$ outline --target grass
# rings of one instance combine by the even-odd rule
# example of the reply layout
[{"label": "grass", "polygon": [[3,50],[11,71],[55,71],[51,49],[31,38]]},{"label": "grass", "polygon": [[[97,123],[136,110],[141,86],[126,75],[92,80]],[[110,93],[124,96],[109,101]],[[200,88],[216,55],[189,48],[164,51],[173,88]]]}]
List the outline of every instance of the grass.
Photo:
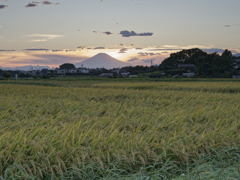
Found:
[{"label": "grass", "polygon": [[[238,82],[216,82],[212,83],[194,82],[142,82],[126,83],[75,81],[52,81],[57,86],[50,86],[18,84],[0,84],[0,117],[1,121],[0,132],[0,177],[7,179],[35,178],[42,179],[74,179],[78,178],[85,179],[170,179],[217,179],[237,178],[239,174],[239,149],[240,137],[239,133],[240,121],[239,107],[240,97],[237,90],[239,86]],[[46,83],[50,81],[39,81]]]}]

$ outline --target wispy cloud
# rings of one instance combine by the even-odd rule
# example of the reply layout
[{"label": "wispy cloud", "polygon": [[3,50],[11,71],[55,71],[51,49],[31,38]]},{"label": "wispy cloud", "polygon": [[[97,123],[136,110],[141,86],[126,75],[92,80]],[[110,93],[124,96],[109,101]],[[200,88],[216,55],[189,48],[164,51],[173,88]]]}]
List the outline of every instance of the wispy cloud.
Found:
[{"label": "wispy cloud", "polygon": [[115,46],[123,46],[123,44],[121,42],[120,44],[116,44]]},{"label": "wispy cloud", "polygon": [[48,51],[50,49],[23,49],[26,51]]},{"label": "wispy cloud", "polygon": [[105,49],[105,47],[96,47],[93,49]]},{"label": "wispy cloud", "polygon": [[138,56],[148,56],[161,55],[160,53],[154,53],[142,52],[137,53],[140,55]]},{"label": "wispy cloud", "polygon": [[125,48],[121,48],[123,49],[120,49],[118,53],[127,53],[125,52],[129,49]]},{"label": "wispy cloud", "polygon": [[130,62],[139,61],[141,59],[137,58],[132,58],[126,61]]},{"label": "wispy cloud", "polygon": [[57,38],[65,36],[66,35],[60,35],[46,34],[30,34],[32,35],[28,35],[28,37],[33,38],[35,38],[29,41],[31,42],[42,42],[51,40]]},{"label": "wispy cloud", "polygon": [[12,51],[16,51],[14,50],[10,50],[0,49],[0,52]]},{"label": "wispy cloud", "polygon": [[104,32],[100,31],[93,31],[93,33],[99,34],[97,33],[108,35],[112,35],[115,34],[108,31]]},{"label": "wispy cloud", "polygon": [[137,33],[133,31],[129,31],[125,30],[126,31],[122,31],[118,34],[122,35],[122,37],[126,37],[137,36],[151,36],[154,34],[149,32],[141,33]]},{"label": "wispy cloud", "polygon": [[139,63],[148,63],[152,62],[156,60],[156,58],[152,59],[154,58],[150,59],[143,59],[135,58],[131,58],[133,59],[129,59],[128,62]]},{"label": "wispy cloud", "polygon": [[43,1],[39,2],[35,1],[33,1],[29,3],[24,7],[35,7],[39,4],[48,5],[57,5],[61,3],[55,3],[48,1]]}]

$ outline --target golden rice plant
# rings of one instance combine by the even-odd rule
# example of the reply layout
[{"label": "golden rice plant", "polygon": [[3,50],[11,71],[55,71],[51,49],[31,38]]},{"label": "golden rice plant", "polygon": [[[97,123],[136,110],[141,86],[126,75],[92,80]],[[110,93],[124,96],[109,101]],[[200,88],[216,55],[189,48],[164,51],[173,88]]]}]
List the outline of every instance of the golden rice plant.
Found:
[{"label": "golden rice plant", "polygon": [[[169,159],[179,162],[189,162],[208,152],[210,147],[218,149],[226,147],[238,146],[240,139],[239,131],[240,125],[240,118],[239,107],[240,97],[239,93],[216,93],[228,88],[226,84],[218,83],[205,84],[189,83],[123,83],[115,84],[109,83],[84,88],[70,87],[56,87],[13,85],[0,84],[0,173],[4,172],[10,165],[21,164],[29,174],[37,175],[40,179],[45,173],[61,175],[70,167],[76,166],[82,167],[93,161],[99,164],[104,169],[106,164],[116,161],[124,162],[126,167],[131,166],[137,168],[154,164]],[[199,89],[203,88],[214,89],[214,91],[186,91],[187,87]],[[230,88],[238,88],[239,84],[229,83]],[[142,86],[151,88],[138,88]]]}]

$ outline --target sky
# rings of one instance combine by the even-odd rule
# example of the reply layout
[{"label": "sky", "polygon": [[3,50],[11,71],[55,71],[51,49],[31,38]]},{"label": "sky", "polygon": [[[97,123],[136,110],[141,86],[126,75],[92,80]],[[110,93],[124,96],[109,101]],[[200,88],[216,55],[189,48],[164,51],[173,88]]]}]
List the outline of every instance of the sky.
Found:
[{"label": "sky", "polygon": [[122,61],[131,63],[133,65],[150,65],[151,61],[155,64],[159,64],[172,53],[184,49],[199,48],[210,53],[215,52],[221,52],[226,49],[232,50],[233,54],[240,52],[240,0],[125,0],[58,0],[44,1],[12,0],[0,0],[0,67],[13,67],[28,65],[36,65],[53,67],[57,67],[63,63],[77,63],[89,58],[99,53],[106,53],[115,58]]}]

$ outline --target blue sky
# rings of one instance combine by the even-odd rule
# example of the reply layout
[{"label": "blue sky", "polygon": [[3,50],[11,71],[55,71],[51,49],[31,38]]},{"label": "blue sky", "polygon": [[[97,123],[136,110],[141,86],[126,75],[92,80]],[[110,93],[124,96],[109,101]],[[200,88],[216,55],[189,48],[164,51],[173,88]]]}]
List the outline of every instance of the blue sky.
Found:
[{"label": "blue sky", "polygon": [[183,49],[197,47],[207,50],[221,52],[221,49],[229,49],[236,53],[240,51],[240,13],[239,9],[240,5],[240,0],[131,0],[58,0],[29,2],[28,0],[0,0],[0,67],[11,67],[30,64],[35,65],[42,65],[57,66],[64,62],[69,62],[74,63],[82,61],[100,52],[105,52],[118,59],[124,61],[128,61],[135,65],[139,64],[148,65],[146,60],[151,59],[157,64],[159,63],[171,53]]}]

